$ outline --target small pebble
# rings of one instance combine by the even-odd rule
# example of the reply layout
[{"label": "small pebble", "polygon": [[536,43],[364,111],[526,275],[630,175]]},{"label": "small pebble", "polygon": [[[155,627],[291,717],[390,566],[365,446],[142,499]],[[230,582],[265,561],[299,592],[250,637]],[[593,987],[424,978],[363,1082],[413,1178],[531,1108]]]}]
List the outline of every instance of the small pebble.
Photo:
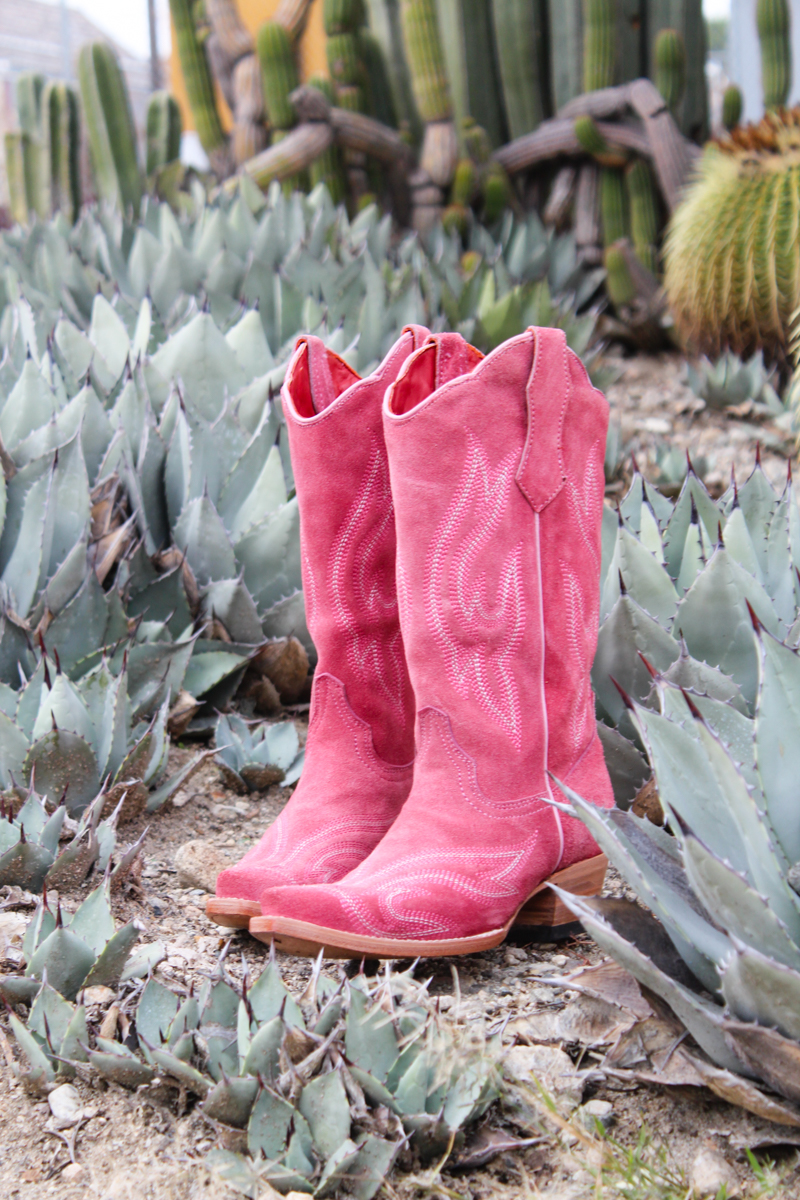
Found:
[{"label": "small pebble", "polygon": [[700,1150],[693,1161],[690,1170],[690,1182],[693,1195],[699,1198],[719,1196],[723,1189],[727,1200],[741,1195],[741,1184],[735,1171],[718,1149],[710,1144]]},{"label": "small pebble", "polygon": [[72,1182],[77,1181],[83,1178],[85,1174],[85,1169],[83,1165],[78,1163],[70,1163],[61,1171],[61,1178]]},{"label": "small pebble", "polygon": [[218,874],[230,864],[228,858],[220,852],[217,846],[208,841],[198,839],[187,842],[180,846],[173,857],[178,876],[178,881],[185,886],[195,888],[202,887],[206,892],[214,893]]}]

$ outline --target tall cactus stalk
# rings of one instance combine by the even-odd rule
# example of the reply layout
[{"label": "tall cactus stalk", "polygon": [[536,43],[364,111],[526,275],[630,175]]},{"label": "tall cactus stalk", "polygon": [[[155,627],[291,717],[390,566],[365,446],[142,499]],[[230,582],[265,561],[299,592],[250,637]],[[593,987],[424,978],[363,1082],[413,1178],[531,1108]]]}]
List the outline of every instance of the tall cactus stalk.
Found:
[{"label": "tall cactus stalk", "polygon": [[660,38],[663,31],[670,30],[678,34],[682,41],[685,54],[685,83],[682,98],[670,107],[683,135],[696,140],[705,140],[708,120],[708,91],[705,73],[707,42],[706,26],[702,9],[702,0],[647,0],[645,29],[647,42],[643,47],[648,74],[660,91],[663,78],[659,64]]},{"label": "tall cactus stalk", "polygon": [[529,0],[492,0],[492,14],[500,77],[509,134],[512,140],[536,129],[545,115],[544,99],[542,89],[544,75],[543,66],[543,34],[541,9]]},{"label": "tall cactus stalk", "polygon": [[387,64],[382,46],[376,36],[370,32],[362,29],[358,34],[360,55],[364,68],[368,93],[368,107],[370,114],[377,120],[393,128],[397,128],[397,117]]},{"label": "tall cactus stalk", "polygon": [[108,43],[85,44],[79,53],[78,72],[83,107],[86,118],[93,171],[99,197],[116,205],[124,212],[131,210],[138,217],[142,195],[142,182],[137,151],[137,139],[128,89],[115,52]]},{"label": "tall cactus stalk", "polygon": [[671,111],[675,112],[683,98],[686,86],[686,48],[682,37],[678,30],[665,28],[658,35],[655,42],[655,59],[656,71],[655,84]]},{"label": "tall cactus stalk", "polygon": [[505,110],[497,61],[492,15],[491,0],[437,0],[436,6],[442,47],[451,92],[456,128],[460,130],[466,118],[471,118],[485,130],[493,147],[498,147],[507,140]]},{"label": "tall cactus stalk", "polygon": [[649,165],[643,160],[639,159],[627,168],[625,175],[631,233],[635,253],[640,262],[653,274],[657,273],[658,208],[655,184]]},{"label": "tall cactus stalk", "polygon": [[761,49],[762,81],[764,104],[767,110],[781,107],[786,104],[791,84],[791,71],[790,16],[788,0],[758,0],[756,12],[757,26]]},{"label": "tall cactus stalk", "polygon": [[[344,201],[346,193],[346,185],[341,148],[334,143],[313,161],[309,169],[310,182],[313,188],[320,183],[324,183],[334,203],[338,205]],[[332,81],[325,76],[317,75],[310,78],[309,83],[324,95],[331,105],[336,104],[336,92]]]},{"label": "tall cactus stalk", "polygon": [[51,211],[50,180],[43,135],[42,98],[46,80],[38,73],[28,72],[19,76],[16,87],[17,115],[23,136],[22,145],[26,199],[29,212],[34,212],[43,219],[49,218]]},{"label": "tall cactus stalk", "polygon": [[200,141],[216,173],[221,176],[227,174],[230,163],[229,150],[217,108],[212,78],[204,47],[198,38],[194,22],[190,0],[170,0],[170,9],[175,30],[178,55],[186,87],[190,107]]},{"label": "tall cactus stalk", "polygon": [[78,97],[74,89],[64,82],[48,82],[42,95],[42,122],[46,169],[49,173],[50,187],[50,198],[53,211],[61,211],[72,224],[77,220],[81,205],[80,156],[80,121]]},{"label": "tall cactus stalk", "polygon": [[421,117],[426,124],[443,121],[452,121],[453,109],[437,21],[436,9],[434,0],[401,0],[401,22],[415,101]]},{"label": "tall cactus stalk", "polygon": [[264,22],[259,29],[256,42],[261,72],[262,87],[267,118],[271,129],[273,143],[295,125],[296,115],[289,95],[298,87],[299,79],[290,39],[286,30],[275,21]]},{"label": "tall cactus stalk", "polygon": [[552,110],[556,111],[583,90],[583,0],[547,0],[547,24],[549,39],[547,58],[550,66],[550,99]]},{"label": "tall cactus stalk", "polygon": [[600,175],[600,197],[603,241],[604,246],[608,247],[628,235],[627,198],[622,171],[614,168],[602,168]]},{"label": "tall cactus stalk", "polygon": [[615,0],[583,0],[583,83],[585,93],[611,86],[616,82],[616,13]]},{"label": "tall cactus stalk", "polygon": [[741,89],[735,84],[731,84],[724,90],[722,106],[722,123],[725,129],[729,131],[739,125],[741,118],[743,106],[743,99]]},{"label": "tall cactus stalk", "polygon": [[5,134],[5,160],[10,209],[13,219],[20,224],[26,224],[28,219],[28,207],[25,180],[24,148],[23,143],[26,136],[19,132],[10,132]]},{"label": "tall cactus stalk", "polygon": [[367,0],[369,9],[369,28],[382,47],[393,98],[393,105],[399,126],[414,143],[418,142],[422,135],[422,123],[415,103],[401,26],[399,0]]},{"label": "tall cactus stalk", "polygon": [[174,97],[166,91],[157,91],[151,95],[147,113],[147,144],[146,171],[148,176],[180,157],[182,126],[182,120],[179,107]]}]

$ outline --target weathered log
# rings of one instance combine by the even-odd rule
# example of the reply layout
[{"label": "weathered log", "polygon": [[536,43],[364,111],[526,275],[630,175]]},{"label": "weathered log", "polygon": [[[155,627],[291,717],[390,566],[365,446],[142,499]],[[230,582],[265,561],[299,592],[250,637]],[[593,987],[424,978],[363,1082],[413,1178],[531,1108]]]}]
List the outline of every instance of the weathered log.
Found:
[{"label": "weathered log", "polygon": [[408,161],[412,159],[412,152],[396,131],[365,115],[336,107],[330,107],[330,124],[336,138],[343,146],[362,151],[384,162],[393,162],[397,160]]},{"label": "weathered log", "polygon": [[311,6],[312,0],[281,0],[272,19],[285,28],[294,43],[300,38],[306,26]]},{"label": "weathered log", "polygon": [[648,79],[638,79],[628,85],[629,101],[631,107],[643,121],[660,187],[670,213],[674,210],[679,201],[682,189],[690,172],[694,157],[688,140],[684,138],[659,92]]},{"label": "weathered log", "polygon": [[243,56],[253,53],[255,48],[252,36],[243,23],[239,15],[235,0],[206,0],[205,9],[210,26],[224,53],[233,65]]},{"label": "weathered log", "polygon": [[556,118],[543,122],[538,129],[511,142],[497,150],[494,156],[508,172],[513,174],[561,155],[574,155],[584,153],[574,132],[573,121]]},{"label": "weathered log", "polygon": [[650,142],[642,125],[638,122],[634,123],[596,121],[596,127],[605,139],[612,151],[622,148],[629,150],[642,157],[649,157],[652,153]]},{"label": "weathered log", "polygon": [[559,171],[554,180],[547,203],[544,209],[543,216],[545,224],[560,228],[566,223],[574,195],[577,172],[573,166],[564,166]]},{"label": "weathered log", "polygon": [[302,85],[293,91],[289,98],[292,104],[299,122],[324,121],[328,122],[330,118],[331,106],[330,102],[321,90],[309,85]]},{"label": "weathered log", "polygon": [[580,257],[585,261],[588,254],[597,261],[601,239],[600,232],[599,191],[599,171],[595,162],[585,162],[579,170],[575,207],[575,216],[574,225],[576,246]]},{"label": "weathered log", "polygon": [[589,93],[576,96],[563,105],[558,111],[557,118],[566,118],[573,119],[582,115],[589,115],[596,119],[618,115],[624,113],[629,104],[628,85],[621,85],[602,89]]},{"label": "weathered log", "polygon": [[[332,127],[325,122],[302,123],[289,132],[282,140],[243,164],[240,170],[253,178],[262,189],[266,189],[271,182],[291,176],[305,169],[332,144],[334,137]],[[237,186],[237,176],[232,176],[223,183],[223,189],[230,194],[235,193]]]},{"label": "weathered log", "polygon": [[218,85],[226,102],[232,111],[235,104],[232,79],[233,73],[233,62],[224,50],[218,38],[213,32],[208,38],[205,44],[206,52],[213,79]]}]

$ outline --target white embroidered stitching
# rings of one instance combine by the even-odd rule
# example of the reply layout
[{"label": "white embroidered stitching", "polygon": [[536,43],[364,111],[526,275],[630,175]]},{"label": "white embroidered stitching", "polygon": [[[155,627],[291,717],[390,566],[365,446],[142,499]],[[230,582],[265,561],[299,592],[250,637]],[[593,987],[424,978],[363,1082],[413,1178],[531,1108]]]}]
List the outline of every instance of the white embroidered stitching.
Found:
[{"label": "white embroidered stitching", "polygon": [[[442,653],[447,677],[456,691],[465,698],[474,695],[490,718],[503,729],[518,752],[521,748],[521,715],[519,691],[511,665],[522,641],[525,624],[522,572],[522,542],[512,548],[500,570],[494,607],[489,600],[485,572],[480,571],[482,555],[502,523],[512,490],[517,451],[512,452],[492,470],[485,451],[471,432],[467,434],[468,447],[463,473],[429,550],[425,584],[426,614],[434,637]],[[460,531],[469,520],[470,527]]]}]

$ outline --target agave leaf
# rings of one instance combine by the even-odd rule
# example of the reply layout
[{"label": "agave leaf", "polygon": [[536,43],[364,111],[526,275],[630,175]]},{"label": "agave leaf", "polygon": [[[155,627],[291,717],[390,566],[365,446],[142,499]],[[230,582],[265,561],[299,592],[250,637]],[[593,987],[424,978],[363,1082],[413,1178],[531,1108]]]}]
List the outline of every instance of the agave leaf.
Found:
[{"label": "agave leaf", "polygon": [[794,862],[800,860],[800,825],[797,820],[797,781],[800,770],[800,750],[795,733],[800,723],[800,655],[768,634],[761,633],[757,638],[761,664],[755,744],[756,757],[768,816],[788,860]]},{"label": "agave leaf", "polygon": [[625,879],[661,920],[670,937],[693,972],[713,994],[720,988],[717,965],[730,951],[730,944],[725,934],[713,925],[692,891],[672,839],[647,821],[627,813],[599,809],[588,803],[564,785],[560,784],[579,816]]},{"label": "agave leaf", "polygon": [[165,944],[161,942],[154,942],[140,947],[130,955],[120,977],[120,983],[133,979],[145,977],[162,961],[167,957],[167,949]]},{"label": "agave leaf", "polygon": [[210,499],[205,496],[187,502],[174,527],[173,534],[176,544],[185,552],[187,561],[199,583],[206,584],[216,580],[228,579],[236,575],[236,562],[232,545],[223,524]]},{"label": "agave leaf", "polygon": [[196,410],[209,421],[213,421],[221,411],[226,394],[233,395],[247,383],[247,378],[234,352],[225,340],[210,315],[201,313],[196,316],[158,350],[152,358],[152,366],[164,380],[172,381],[179,377],[183,384],[185,397],[190,400]]},{"label": "agave leaf", "polygon": [[233,351],[247,379],[262,375],[273,368],[274,360],[265,335],[262,321],[257,311],[250,309],[242,317],[225,335],[225,340]]},{"label": "agave leaf", "polygon": [[240,1155],[228,1150],[216,1149],[206,1155],[205,1165],[213,1175],[227,1186],[253,1200],[257,1200],[262,1191],[261,1182],[263,1172],[251,1165],[247,1159]]},{"label": "agave leaf", "polygon": [[90,517],[89,479],[87,475],[87,466],[79,437],[75,437],[58,450],[54,467],[49,503],[53,510],[53,529],[49,552],[42,561],[47,573],[40,581],[41,588],[64,561],[74,546],[82,537]]},{"label": "agave leaf", "polygon": [[184,688],[192,695],[199,698],[203,696],[222,681],[245,667],[247,659],[240,655],[224,651],[215,651],[204,653],[197,649],[192,657],[187,667],[183,682]]},{"label": "agave leaf", "polygon": [[263,610],[275,604],[281,599],[297,591],[302,586],[299,551],[299,512],[295,498],[242,537],[235,546],[236,559],[244,567],[244,580],[259,609]]},{"label": "agave leaf", "polygon": [[323,1197],[333,1195],[341,1183],[349,1178],[358,1160],[358,1146],[348,1138],[331,1155],[325,1164],[314,1192],[314,1197]]},{"label": "agave leaf", "polygon": [[46,970],[48,983],[67,1000],[74,1000],[79,989],[94,963],[95,955],[83,940],[65,928],[57,928],[41,942],[29,960],[25,973],[28,977],[41,978]]},{"label": "agave leaf", "polygon": [[474,1062],[468,1064],[457,1073],[448,1090],[442,1111],[442,1119],[451,1130],[459,1130],[488,1106],[499,1094],[499,1090],[491,1077],[492,1073],[489,1064],[481,1064]]},{"label": "agave leaf", "polygon": [[761,896],[750,887],[745,879],[720,860],[688,831],[684,829],[683,846],[685,868],[692,887],[718,926],[745,943],[759,946],[766,954],[787,966],[800,970],[800,949],[789,936],[785,927],[778,919]]},{"label": "agave leaf", "polygon": [[133,946],[138,938],[138,930],[132,922],[117,930],[102,950],[87,977],[84,986],[92,986],[96,985],[113,986],[119,982]]},{"label": "agave leaf", "polygon": [[284,721],[262,727],[263,739],[260,744],[264,749],[264,754],[258,755],[259,746],[255,748],[254,761],[266,763],[274,765],[285,772],[297,758],[299,744],[296,727],[293,721]]},{"label": "agave leaf", "polygon": [[270,432],[269,445],[274,444],[279,429],[279,417],[277,407],[269,401],[273,390],[271,374],[256,378],[234,398],[235,411],[242,428],[252,436],[258,431],[263,422],[268,424]]},{"label": "agave leaf", "polygon": [[163,484],[163,479],[167,450],[155,426],[152,416],[148,417],[139,447],[134,488],[134,478],[129,471],[127,463],[124,459],[121,473],[133,505],[140,530],[143,534],[148,553],[153,554],[169,542],[169,520]]},{"label": "agave leaf", "polygon": [[215,617],[224,625],[234,642],[256,644],[262,641],[261,625],[255,605],[245,585],[239,580],[230,579],[213,583],[203,590],[201,597],[201,620],[210,621]]},{"label": "agave leaf", "polygon": [[383,1184],[390,1172],[396,1156],[400,1148],[400,1144],[387,1141],[369,1133],[359,1144],[358,1154],[349,1171],[349,1187],[356,1200],[372,1200]]},{"label": "agave leaf", "polygon": [[178,1011],[179,1001],[175,994],[155,979],[151,978],[147,982],[138,1005],[136,1021],[137,1034],[149,1047],[160,1048],[166,1039],[169,1029]]},{"label": "agave leaf", "polygon": [[72,600],[84,582],[88,571],[86,535],[85,531],[69,552],[48,583],[35,610],[31,615],[33,620],[37,619],[40,608],[56,615]]},{"label": "agave leaf", "polygon": [[56,927],[56,921],[55,917],[44,903],[39,902],[33,919],[28,924],[23,940],[23,954],[26,961],[30,960],[35,950]]},{"label": "agave leaf", "polygon": [[79,690],[95,732],[94,744],[101,776],[115,776],[125,756],[126,748],[128,718],[127,691],[127,669],[122,670],[115,676],[103,662],[80,681]]},{"label": "agave leaf", "polygon": [[12,776],[18,779],[23,778],[23,766],[29,747],[29,741],[24,731],[8,716],[4,712],[0,712],[0,788],[4,789],[10,787],[12,783]]},{"label": "agave leaf", "polygon": [[66,805],[70,815],[81,813],[98,793],[100,785],[96,759],[89,743],[75,733],[54,729],[33,743],[26,757],[22,774],[28,784],[35,769],[37,792],[55,806],[66,792]]},{"label": "agave leaf", "polygon": [[103,883],[92,891],[82,903],[69,921],[68,927],[72,933],[83,939],[97,957],[115,933],[115,924],[111,911],[108,885]]},{"label": "agave leaf", "polygon": [[349,1009],[346,1022],[345,1045],[348,1060],[368,1072],[380,1082],[384,1082],[399,1053],[395,1031],[385,1012],[378,1005],[369,1010],[367,996],[358,988],[351,986],[349,990]]},{"label": "agave leaf", "polygon": [[777,504],[777,496],[758,461],[753,471],[743,486],[738,489],[738,500],[753,541],[754,547],[762,569],[766,571],[768,546],[765,532],[769,526],[770,517]]},{"label": "agave leaf", "polygon": [[74,1007],[70,1004],[52,987],[44,982],[34,1001],[28,1019],[28,1029],[44,1042],[48,1042],[54,1051],[58,1051],[62,1043],[74,1013]]},{"label": "agave leaf", "polygon": [[11,1005],[19,1003],[31,1004],[41,986],[39,981],[18,976],[0,976],[0,995]]},{"label": "agave leaf", "polygon": [[263,613],[262,630],[266,638],[275,638],[287,636],[295,636],[305,648],[309,658],[309,662],[312,667],[317,664],[317,653],[307,628],[303,591],[298,591],[278,602]]},{"label": "agave leaf", "polygon": [[261,1023],[268,1021],[281,1014],[287,1027],[304,1029],[305,1025],[301,1010],[284,985],[276,963],[270,960],[249,992],[248,997],[255,1020]]},{"label": "agave leaf", "polygon": [[44,826],[39,836],[39,844],[55,857],[58,849],[60,834],[67,811],[65,806],[59,805]]},{"label": "agave leaf", "polygon": [[207,1117],[237,1128],[244,1128],[247,1124],[259,1087],[258,1080],[247,1078],[234,1078],[216,1083],[207,1094],[203,1102],[203,1113]]},{"label": "agave leaf", "polygon": [[[279,449],[274,444],[267,452],[265,458],[263,444],[271,434],[271,430],[264,426],[260,435],[252,442],[227,479],[220,497],[220,513],[233,541],[237,542],[244,534],[287,503],[287,494],[283,466]],[[257,466],[258,472],[252,482],[249,477]]]},{"label": "agave leaf", "polygon": [[656,670],[663,671],[679,656],[680,650],[677,642],[652,618],[629,597],[621,596],[600,630],[596,654],[592,668],[592,680],[598,701],[603,710],[624,735],[636,734],[614,680],[632,697],[643,700],[650,692],[652,679],[639,654],[643,655]]},{"label": "agave leaf", "polygon": [[775,961],[767,955],[734,939],[735,950],[722,968],[722,991],[729,1009],[739,1019],[778,1029],[783,1035],[796,1041],[800,1040],[800,972]]},{"label": "agave leaf", "polygon": [[691,470],[686,477],[678,500],[666,525],[664,533],[665,565],[671,578],[677,580],[681,567],[681,562],[689,526],[692,521],[692,513],[696,512],[703,524],[709,545],[713,545],[717,542],[719,524],[723,523],[721,514],[702,483]]},{"label": "agave leaf", "polygon": [[127,329],[118,314],[102,294],[98,293],[95,297],[92,308],[91,322],[88,333],[89,339],[101,354],[115,382],[120,376],[131,355],[131,345]]},{"label": "agave leaf", "polygon": [[17,540],[10,552],[0,580],[13,594],[15,611],[21,618],[27,616],[40,585],[44,565],[49,559],[52,536],[52,509],[49,505],[52,476],[52,471],[35,480],[25,494]]},{"label": "agave leaf", "polygon": [[[727,1045],[722,1026],[722,1010],[688,989],[657,965],[653,955],[659,952],[659,925],[649,913],[631,904],[622,909],[619,902],[583,898],[553,887],[557,895],[576,916],[601,948],[625,967],[639,982],[662,998],[687,1028],[698,1044],[717,1065],[731,1071],[749,1076],[750,1070]],[[623,911],[630,918],[624,925],[621,916]],[[642,950],[636,942],[642,942]]]},{"label": "agave leaf", "polygon": [[175,793],[206,758],[212,755],[214,750],[198,753],[193,759],[167,780],[157,789],[151,793],[147,803],[147,812],[155,811],[162,806],[170,796]]},{"label": "agave leaf", "polygon": [[315,1147],[325,1159],[330,1159],[350,1135],[350,1110],[347,1095],[339,1071],[330,1071],[313,1079],[304,1086],[300,1094],[298,1105],[310,1128]]},{"label": "agave leaf", "polygon": [[0,434],[6,447],[11,451],[34,430],[44,426],[57,412],[57,399],[35,362],[29,358],[24,364],[19,378],[9,394],[0,412]]},{"label": "agave leaf", "polygon": [[88,1055],[88,1060],[91,1066],[105,1078],[126,1088],[134,1089],[153,1080],[155,1073],[152,1067],[132,1056],[128,1058],[116,1054],[91,1051]]},{"label": "agave leaf", "polygon": [[243,1059],[241,1070],[242,1075],[260,1076],[267,1081],[273,1081],[279,1073],[279,1052],[287,1026],[279,1015],[262,1024],[251,1040]]},{"label": "agave leaf", "polygon": [[676,582],[677,593],[683,595],[690,587],[706,563],[708,556],[708,549],[703,537],[701,524],[692,521],[689,525],[681,558],[681,566]]},{"label": "agave leaf", "polygon": [[309,1179],[313,1176],[315,1169],[315,1159],[312,1136],[305,1118],[295,1109],[294,1124],[294,1131],[290,1137],[288,1148],[284,1159],[285,1169],[302,1177]]},{"label": "agave leaf", "polygon": [[48,628],[47,643],[58,651],[62,666],[66,671],[71,671],[91,655],[102,651],[106,644],[106,631],[109,621],[109,602],[93,570],[90,570],[78,592],[56,616]]},{"label": "agave leaf", "polygon": [[166,621],[173,636],[177,636],[190,625],[192,620],[184,586],[182,567],[178,567],[159,577],[151,584],[135,592],[128,601],[127,610],[130,616],[143,615],[148,621]]},{"label": "agave leaf", "polygon": [[736,683],[717,668],[711,667],[691,657],[682,645],[680,657],[663,673],[663,679],[675,686],[692,692],[693,698],[704,696],[729,704],[742,714],[747,715],[747,706]]},{"label": "agave leaf", "polygon": [[394,1091],[396,1110],[405,1117],[426,1113],[429,1109],[429,1103],[434,1082],[434,1074],[429,1055],[423,1050],[413,1058],[408,1068],[400,1079]]},{"label": "agave leaf", "polygon": [[37,741],[54,728],[77,734],[97,752],[96,732],[88,710],[78,690],[63,673],[58,673],[51,689],[46,686],[42,688],[39,710],[32,732],[32,740]]},{"label": "agave leaf", "polygon": [[31,891],[40,892],[54,860],[53,853],[41,846],[28,842],[18,844],[0,857],[0,886],[19,886]]},{"label": "agave leaf", "polygon": [[183,409],[179,408],[177,412],[167,451],[164,480],[169,524],[173,527],[189,499],[192,457],[192,434],[190,426]]},{"label": "agave leaf", "polygon": [[34,1037],[25,1027],[15,1014],[10,1013],[8,1019],[16,1039],[31,1066],[32,1072],[40,1072],[44,1080],[51,1083],[55,1078],[55,1072],[49,1058]]},{"label": "agave leaf", "polygon": [[[718,736],[741,770],[749,786],[760,793],[760,787],[755,768],[754,743],[754,722],[727,703],[704,696],[691,696],[692,701],[708,725]],[[690,711],[683,693],[678,688],[659,685],[662,714],[678,722],[690,721]]]},{"label": "agave leaf", "polygon": [[69,320],[63,317],[58,322],[55,328],[55,344],[60,352],[74,378],[80,378],[86,375],[94,353],[94,347],[87,337]]},{"label": "agave leaf", "polygon": [[67,1064],[74,1062],[87,1062],[87,1053],[84,1047],[88,1045],[88,1031],[85,1006],[79,1005],[73,1012],[64,1034],[58,1053],[60,1058],[68,1062],[59,1062],[58,1075],[71,1077],[75,1074],[74,1069]]},{"label": "agave leaf", "polygon": [[201,1073],[179,1058],[174,1054],[162,1049],[154,1049],[151,1053],[152,1063],[174,1078],[188,1090],[202,1098],[206,1096],[210,1090],[211,1086]]},{"label": "agave leaf", "polygon": [[194,645],[194,640],[175,644],[161,643],[137,644],[130,647],[128,658],[128,688],[132,716],[136,717],[155,712],[170,695],[176,696],[181,688]]}]

